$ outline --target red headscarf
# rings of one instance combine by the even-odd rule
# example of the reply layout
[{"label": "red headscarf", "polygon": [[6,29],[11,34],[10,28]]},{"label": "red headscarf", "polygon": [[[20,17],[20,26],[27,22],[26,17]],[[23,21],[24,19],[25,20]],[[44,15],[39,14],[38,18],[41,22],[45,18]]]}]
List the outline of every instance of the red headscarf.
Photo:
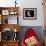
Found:
[{"label": "red headscarf", "polygon": [[30,29],[26,29],[28,30],[26,31],[24,36],[24,40],[29,38],[30,37],[35,36],[36,38],[36,34],[32,28],[28,28]]}]

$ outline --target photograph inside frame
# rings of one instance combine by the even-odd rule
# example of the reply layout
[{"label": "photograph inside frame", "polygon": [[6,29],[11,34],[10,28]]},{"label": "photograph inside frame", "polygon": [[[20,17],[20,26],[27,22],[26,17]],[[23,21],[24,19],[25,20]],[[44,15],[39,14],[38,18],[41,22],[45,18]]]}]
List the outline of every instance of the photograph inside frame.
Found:
[{"label": "photograph inside frame", "polygon": [[26,20],[30,19],[28,20],[33,20],[37,19],[37,8],[24,8],[23,11],[23,15],[24,19],[28,19]]}]

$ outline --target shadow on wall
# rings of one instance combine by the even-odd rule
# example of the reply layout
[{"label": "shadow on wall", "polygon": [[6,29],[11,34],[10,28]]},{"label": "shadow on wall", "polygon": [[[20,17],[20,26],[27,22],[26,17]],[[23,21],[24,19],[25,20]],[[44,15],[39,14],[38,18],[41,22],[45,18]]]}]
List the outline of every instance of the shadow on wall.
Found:
[{"label": "shadow on wall", "polygon": [[35,31],[40,42],[43,43],[43,31],[41,26],[21,26],[20,29],[19,33],[19,37],[20,43],[22,39],[24,35],[24,34],[28,28],[31,28]]}]

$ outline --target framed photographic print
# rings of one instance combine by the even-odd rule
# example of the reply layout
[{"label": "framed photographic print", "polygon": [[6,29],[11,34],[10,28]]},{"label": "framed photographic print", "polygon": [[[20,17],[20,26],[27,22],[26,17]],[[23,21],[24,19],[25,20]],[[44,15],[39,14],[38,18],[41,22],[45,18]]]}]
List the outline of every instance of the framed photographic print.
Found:
[{"label": "framed photographic print", "polygon": [[9,10],[2,10],[2,15],[9,15]]},{"label": "framed photographic print", "polygon": [[37,19],[37,8],[24,8],[23,11],[23,18],[26,20],[33,20]]}]

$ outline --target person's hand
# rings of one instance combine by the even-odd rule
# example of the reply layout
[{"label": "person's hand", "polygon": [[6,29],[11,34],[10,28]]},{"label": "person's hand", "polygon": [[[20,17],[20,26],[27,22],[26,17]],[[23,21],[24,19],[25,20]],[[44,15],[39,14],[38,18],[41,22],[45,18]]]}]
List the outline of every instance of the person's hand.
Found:
[{"label": "person's hand", "polygon": [[37,40],[34,36],[31,37],[25,40],[25,42],[27,45],[28,46],[32,46],[36,45],[38,41]]}]

